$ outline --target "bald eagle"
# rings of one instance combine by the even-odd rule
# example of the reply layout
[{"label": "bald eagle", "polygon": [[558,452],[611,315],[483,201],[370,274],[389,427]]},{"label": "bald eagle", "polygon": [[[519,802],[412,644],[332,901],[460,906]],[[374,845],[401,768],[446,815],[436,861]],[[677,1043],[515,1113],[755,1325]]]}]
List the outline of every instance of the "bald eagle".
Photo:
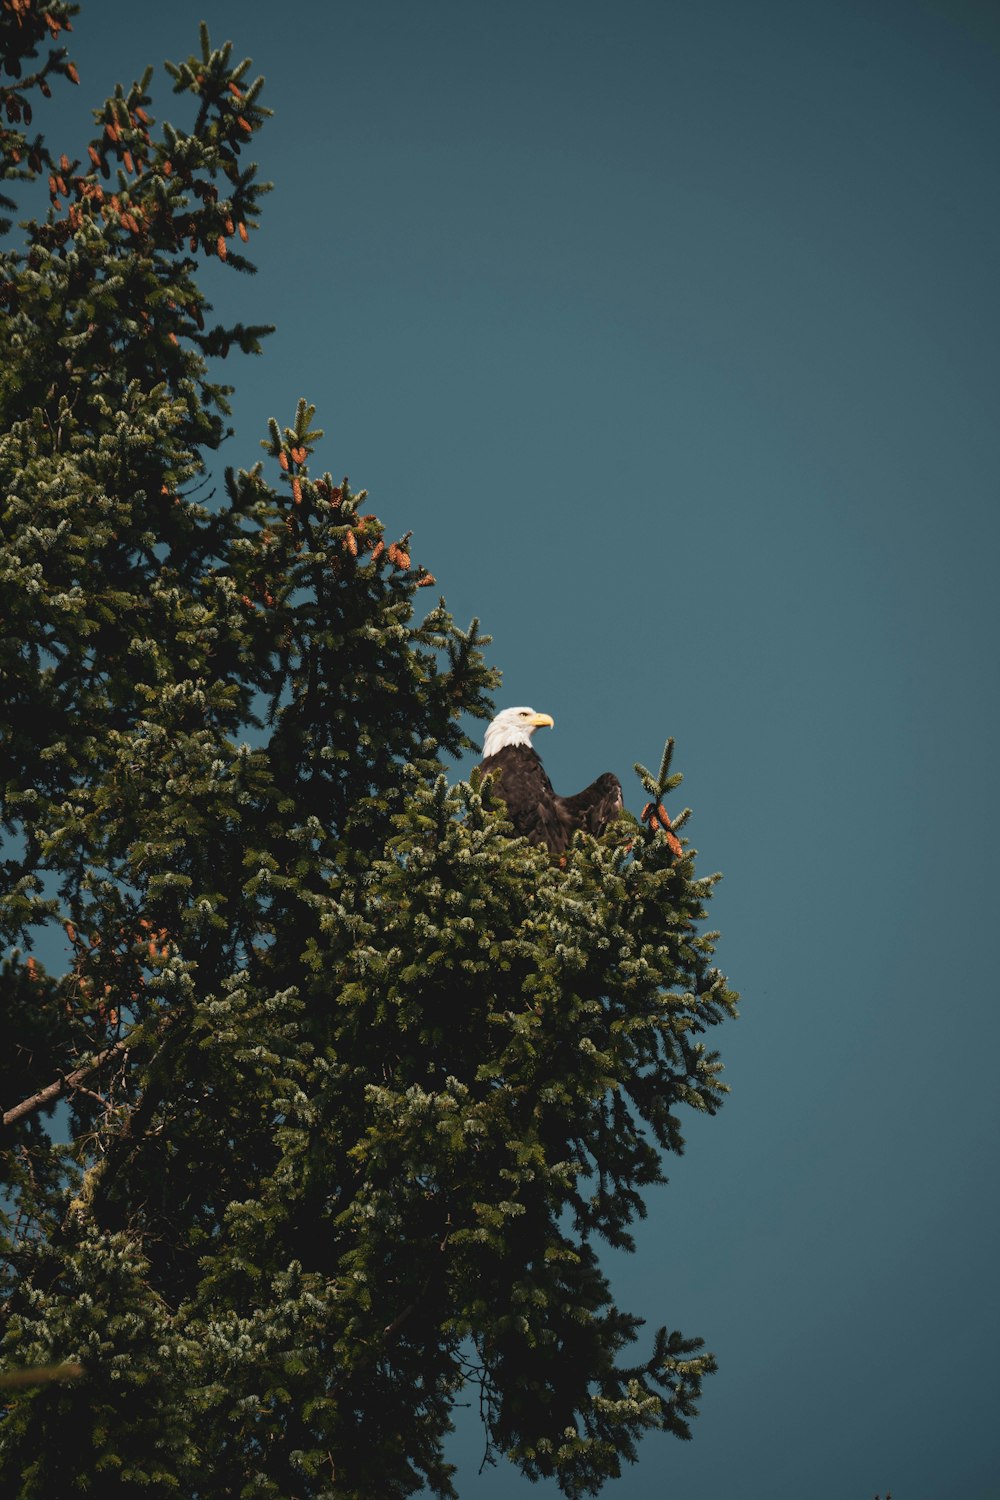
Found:
[{"label": "bald eagle", "polygon": [[495,778],[494,789],[506,804],[507,814],[517,833],[557,854],[565,852],[577,828],[597,836],[622,809],[622,788],[616,776],[606,772],[574,797],[557,796],[530,739],[540,726],[553,727],[553,718],[527,707],[511,707],[500,712],[489,725],[484,740],[484,757],[480,768]]}]

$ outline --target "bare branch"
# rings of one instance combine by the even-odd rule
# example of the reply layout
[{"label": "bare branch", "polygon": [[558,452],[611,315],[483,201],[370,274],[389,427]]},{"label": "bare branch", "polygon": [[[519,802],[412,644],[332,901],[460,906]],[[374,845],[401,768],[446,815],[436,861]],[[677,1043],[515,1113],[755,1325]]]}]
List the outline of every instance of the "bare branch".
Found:
[{"label": "bare branch", "polygon": [[76,1362],[65,1362],[60,1364],[23,1368],[0,1373],[0,1388],[13,1388],[46,1384],[51,1382],[77,1378],[85,1374],[83,1366]]},{"label": "bare branch", "polygon": [[96,1056],[92,1060],[57,1080],[3,1114],[3,1127],[9,1126],[60,1098],[65,1093],[81,1084],[109,1060],[128,1050],[133,1033],[121,1038]]}]

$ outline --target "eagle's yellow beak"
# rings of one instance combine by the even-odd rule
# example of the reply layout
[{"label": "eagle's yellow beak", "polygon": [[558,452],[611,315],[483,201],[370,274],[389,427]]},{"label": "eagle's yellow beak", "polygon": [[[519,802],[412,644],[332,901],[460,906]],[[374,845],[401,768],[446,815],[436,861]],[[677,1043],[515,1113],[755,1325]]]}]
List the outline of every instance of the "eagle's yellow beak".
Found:
[{"label": "eagle's yellow beak", "polygon": [[548,714],[540,713],[535,713],[530,721],[534,727],[554,727],[554,720]]}]

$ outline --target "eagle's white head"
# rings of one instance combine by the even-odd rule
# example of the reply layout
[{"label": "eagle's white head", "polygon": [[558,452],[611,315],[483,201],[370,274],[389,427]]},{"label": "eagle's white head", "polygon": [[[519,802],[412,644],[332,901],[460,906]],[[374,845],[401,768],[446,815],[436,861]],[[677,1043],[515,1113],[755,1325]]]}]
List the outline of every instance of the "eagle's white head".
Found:
[{"label": "eagle's white head", "polygon": [[499,750],[507,746],[521,745],[530,746],[532,733],[540,726],[553,727],[554,722],[550,715],[535,712],[531,707],[518,706],[502,710],[489,724],[484,739],[483,753],[484,759],[496,754]]}]

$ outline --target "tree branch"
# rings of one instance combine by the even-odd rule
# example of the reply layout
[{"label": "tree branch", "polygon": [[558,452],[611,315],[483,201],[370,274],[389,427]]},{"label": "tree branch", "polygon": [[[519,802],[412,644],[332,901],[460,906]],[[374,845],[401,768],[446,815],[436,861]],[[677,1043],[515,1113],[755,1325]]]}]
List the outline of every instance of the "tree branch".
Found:
[{"label": "tree branch", "polygon": [[77,1362],[68,1361],[60,1364],[17,1369],[0,1373],[0,1388],[13,1388],[45,1384],[55,1381],[61,1381],[80,1377],[85,1373],[84,1367]]},{"label": "tree branch", "polygon": [[65,1075],[4,1113],[2,1122],[4,1127],[10,1126],[61,1097],[64,1093],[80,1084],[98,1070],[105,1062],[127,1050],[132,1039],[132,1032],[126,1037],[121,1038],[86,1064]]}]

